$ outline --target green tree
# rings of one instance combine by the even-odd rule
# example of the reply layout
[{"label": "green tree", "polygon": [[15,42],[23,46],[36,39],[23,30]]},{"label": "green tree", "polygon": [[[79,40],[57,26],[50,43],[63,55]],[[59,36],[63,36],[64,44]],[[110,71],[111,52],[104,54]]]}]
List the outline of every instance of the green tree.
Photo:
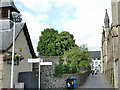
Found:
[{"label": "green tree", "polygon": [[67,51],[73,47],[77,47],[76,43],[75,45],[75,40],[73,35],[66,31],[64,31],[60,33],[57,37],[55,41],[55,46],[57,49],[57,55],[63,55],[65,51]]},{"label": "green tree", "polygon": [[89,65],[91,61],[91,57],[87,47],[88,46],[84,44],[79,47],[74,47],[68,51],[64,53],[63,58],[66,57],[67,57],[67,63],[71,65],[72,66],[73,65],[76,69],[77,67],[77,72],[79,72],[79,70],[85,70]]},{"label": "green tree", "polygon": [[64,54],[64,52],[72,48],[73,47],[77,46],[75,43],[74,36],[68,32],[64,31],[59,34],[58,35],[58,31],[53,29],[45,29],[42,33],[42,35],[40,36],[37,48],[38,53],[39,51],[39,56],[60,56]]},{"label": "green tree", "polygon": [[40,36],[37,48],[38,53],[39,51],[39,56],[55,56],[56,54],[56,50],[55,52],[56,49],[54,41],[55,41],[58,34],[58,31],[56,30],[47,28],[46,30],[45,28],[45,30],[41,32],[41,36]]}]

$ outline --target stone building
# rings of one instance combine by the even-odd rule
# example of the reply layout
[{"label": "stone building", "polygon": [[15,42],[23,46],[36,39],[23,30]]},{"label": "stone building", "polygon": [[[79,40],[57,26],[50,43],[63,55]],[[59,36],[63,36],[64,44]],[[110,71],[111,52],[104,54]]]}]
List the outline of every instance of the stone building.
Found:
[{"label": "stone building", "polygon": [[91,69],[93,70],[97,69],[96,70],[101,73],[102,71],[102,66],[101,53],[100,51],[90,51],[92,58]]},{"label": "stone building", "polygon": [[102,58],[101,56],[103,63],[103,72],[111,83],[115,88],[120,88],[120,66],[119,68],[120,62],[120,0],[112,0],[111,4],[112,6],[112,22],[111,26],[109,25],[110,23],[109,17],[106,9],[105,19],[104,17],[104,23],[102,35],[102,49],[101,47],[102,51],[101,49],[102,53],[101,54]]},{"label": "stone building", "polygon": [[[11,74],[11,64],[7,64],[7,62],[4,62],[2,61],[3,55],[7,54],[11,54],[12,52],[12,48],[13,44],[12,39],[13,41],[13,23],[12,12],[14,11],[18,13],[20,13],[19,11],[14,4],[13,0],[0,0],[0,88],[10,88],[10,82],[11,78],[10,80]],[[19,72],[32,71],[32,64],[28,64],[28,58],[34,58],[36,57],[32,44],[29,33],[27,27],[26,23],[18,22],[16,22],[15,27],[15,53],[21,53],[19,54],[23,55],[24,59],[18,64],[20,65],[14,65],[14,86],[16,82],[17,84],[18,82],[18,74]],[[19,49],[21,48],[22,50]],[[7,31],[8,30],[10,31]]]}]

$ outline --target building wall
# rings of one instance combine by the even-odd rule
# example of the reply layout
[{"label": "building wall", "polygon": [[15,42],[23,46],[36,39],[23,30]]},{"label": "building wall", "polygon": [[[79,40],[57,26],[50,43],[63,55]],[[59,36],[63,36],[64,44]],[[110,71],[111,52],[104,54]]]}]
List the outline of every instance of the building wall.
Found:
[{"label": "building wall", "polygon": [[[28,64],[28,58],[32,58],[32,56],[29,49],[26,39],[24,35],[23,29],[19,36],[15,42],[15,51],[16,53],[20,53],[24,56],[24,58],[20,63],[19,65],[14,65],[14,84],[18,82],[18,74],[19,72],[32,71],[32,64]],[[3,63],[4,67],[3,71],[3,75],[2,84],[3,82],[2,88],[10,88],[10,84],[11,72],[11,64],[7,64],[6,62]],[[21,47],[23,51],[21,52],[19,50]],[[12,51],[12,47],[11,49],[8,51]]]},{"label": "building wall", "polygon": [[[112,85],[116,88],[118,88],[118,69],[119,71],[118,67],[119,65],[118,64],[119,58],[118,60],[119,55],[118,50],[119,50],[118,41],[118,28],[116,27],[112,27],[109,32],[109,33],[104,41],[102,41],[103,45],[102,43],[102,54],[103,52],[102,57],[104,63],[103,64],[104,68],[103,66],[104,70],[103,68],[104,71],[103,71],[106,76]],[[105,27],[104,29],[106,29]],[[103,36],[102,38],[104,38]]]},{"label": "building wall", "polygon": [[[119,54],[118,59],[118,87],[120,90],[120,48],[118,50],[118,56]],[[120,26],[118,28],[118,33],[119,31],[118,36],[118,47],[120,47]]]},{"label": "building wall", "polygon": [[92,63],[91,66],[92,70],[96,70],[95,69],[99,71],[101,74],[102,72],[102,60],[98,60],[97,57],[94,61],[94,59],[92,59]]},{"label": "building wall", "polygon": [[[118,44],[118,35],[117,37],[118,33],[118,28],[114,27],[113,30],[113,36],[112,34],[113,38],[113,57],[114,61],[113,59],[114,63],[114,83],[115,83],[114,85],[117,89],[118,87],[118,59],[119,61],[118,56],[119,56],[118,51],[118,47],[119,49]],[[116,34],[117,35],[114,34],[115,32]]]},{"label": "building wall", "polygon": [[0,55],[0,88],[2,88],[2,79],[3,77],[2,78],[3,74],[3,65],[2,58],[3,56],[1,52]]}]

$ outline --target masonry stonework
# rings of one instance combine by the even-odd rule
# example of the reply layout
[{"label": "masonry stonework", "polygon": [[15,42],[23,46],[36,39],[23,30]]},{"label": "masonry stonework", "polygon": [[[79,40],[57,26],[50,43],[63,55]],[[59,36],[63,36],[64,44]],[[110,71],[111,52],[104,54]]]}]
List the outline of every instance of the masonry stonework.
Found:
[{"label": "masonry stonework", "polygon": [[[66,74],[62,75],[61,79],[60,77],[55,77],[53,74],[55,73],[55,69],[54,71],[56,65],[59,64],[59,57],[55,56],[49,56],[51,57],[47,56],[44,56],[39,58],[43,59],[44,62],[52,62],[53,63],[52,66],[41,66],[41,88],[66,88],[66,79],[69,77],[76,77],[77,81],[77,85],[78,87],[83,84],[89,75],[89,72],[87,72],[83,74],[70,74],[66,75],[68,74],[64,75]],[[38,67],[39,67],[37,63],[33,65],[34,69],[33,67],[33,71],[38,71]]]},{"label": "masonry stonework", "polygon": [[[102,55],[103,67],[104,65],[103,69],[103,72],[111,83],[115,88],[119,88],[120,90],[120,0],[112,0],[111,4],[112,6],[112,22],[111,27],[108,27],[104,26],[102,36]],[[107,20],[109,19],[108,14],[106,19],[105,17],[106,21]],[[106,26],[106,22],[104,22],[105,24]]]}]

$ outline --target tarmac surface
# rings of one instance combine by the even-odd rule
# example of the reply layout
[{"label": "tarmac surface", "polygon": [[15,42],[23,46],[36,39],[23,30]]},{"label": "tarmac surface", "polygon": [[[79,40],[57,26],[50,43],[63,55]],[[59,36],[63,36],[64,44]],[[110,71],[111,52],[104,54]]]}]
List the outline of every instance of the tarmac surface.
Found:
[{"label": "tarmac surface", "polygon": [[94,74],[93,77],[90,73],[90,75],[84,84],[78,88],[107,88],[105,89],[110,88],[108,90],[111,88],[112,89],[113,89],[112,85],[109,83],[107,79],[103,74],[99,73],[95,76]]}]

